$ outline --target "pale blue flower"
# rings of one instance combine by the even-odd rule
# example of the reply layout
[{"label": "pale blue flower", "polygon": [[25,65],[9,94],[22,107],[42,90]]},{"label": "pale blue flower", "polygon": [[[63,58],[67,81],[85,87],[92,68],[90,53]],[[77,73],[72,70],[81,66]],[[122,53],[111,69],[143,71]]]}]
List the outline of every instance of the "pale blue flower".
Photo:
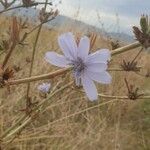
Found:
[{"label": "pale blue flower", "polygon": [[43,83],[38,86],[38,90],[43,93],[48,93],[50,90],[51,84],[49,83]]},{"label": "pale blue flower", "polygon": [[69,32],[70,33],[61,34],[63,35],[59,36],[58,41],[60,47],[64,54],[64,56],[56,53],[57,52],[47,52],[45,56],[46,61],[56,66],[61,67],[69,67],[69,66],[73,67],[73,74],[75,78],[76,84],[78,86],[83,85],[83,87],[86,93],[88,98],[92,101],[97,99],[98,97],[98,93],[95,85],[93,81],[93,80],[103,84],[108,84],[110,83],[112,78],[111,77],[107,71],[106,72],[107,68],[108,60],[110,60],[110,51],[107,49],[102,49],[92,54],[89,54],[90,45],[90,41],[88,37],[85,36],[81,38],[78,47],[75,40],[73,34]]}]

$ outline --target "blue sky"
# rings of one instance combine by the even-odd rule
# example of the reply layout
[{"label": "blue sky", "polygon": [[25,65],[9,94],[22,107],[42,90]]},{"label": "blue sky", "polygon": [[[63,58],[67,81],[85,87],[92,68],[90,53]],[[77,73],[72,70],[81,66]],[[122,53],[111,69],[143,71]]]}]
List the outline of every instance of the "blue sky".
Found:
[{"label": "blue sky", "polygon": [[[97,15],[98,13],[100,17],[100,21],[104,24],[104,26],[107,31],[124,32],[131,34],[132,26],[138,24],[140,15],[146,13],[146,14],[150,14],[150,0],[61,0],[62,2],[59,6],[60,14],[67,15],[65,16],[73,17],[77,16],[77,11],[79,11],[79,15],[77,19],[96,26],[101,27],[101,24],[98,19]],[[119,15],[118,16],[118,17],[115,16]],[[119,24],[119,25],[116,24],[120,23]]]}]

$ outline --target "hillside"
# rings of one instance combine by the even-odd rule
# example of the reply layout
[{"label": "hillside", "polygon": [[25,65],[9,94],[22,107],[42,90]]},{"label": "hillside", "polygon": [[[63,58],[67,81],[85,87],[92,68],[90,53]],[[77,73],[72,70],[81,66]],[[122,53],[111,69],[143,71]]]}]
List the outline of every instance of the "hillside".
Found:
[{"label": "hillside", "polygon": [[[111,32],[103,31],[103,29],[93,26],[78,20],[78,18],[76,19],[71,18],[66,16],[60,15],[58,15],[56,19],[49,23],[44,24],[49,28],[54,28],[58,29],[59,28],[65,28],[66,26],[66,24],[71,26],[72,25],[77,26],[75,27],[79,29],[83,32],[87,33],[88,31],[100,33],[101,35],[106,36],[107,34],[107,37],[112,38],[121,42],[130,43],[134,42],[134,37],[132,37],[132,36],[122,32],[121,33]],[[11,16],[13,16],[12,15],[20,17],[25,19],[26,18],[27,18],[32,22],[36,24],[39,23],[38,20],[38,18],[39,10],[34,8],[18,8],[20,9],[13,10],[4,14]]]},{"label": "hillside", "polygon": [[[33,101],[40,103],[43,101],[47,100],[46,104],[38,110],[39,114],[32,116],[31,122],[20,131],[16,136],[11,139],[11,134],[5,141],[1,141],[3,145],[4,149],[11,150],[100,150],[148,150],[150,146],[150,141],[148,140],[150,136],[149,132],[150,120],[150,104],[149,100],[137,100],[121,99],[99,98],[98,101],[90,102],[82,91],[73,85],[51,98],[46,99],[40,95],[37,87],[40,83],[49,82],[52,84],[52,89],[59,89],[72,81],[72,76],[69,74],[52,79],[43,81],[33,82],[31,88],[30,95]],[[42,28],[35,55],[35,59],[33,67],[33,75],[45,74],[60,69],[51,65],[44,60],[45,53],[52,50],[61,53],[57,40],[58,36],[62,33],[71,31],[76,35],[85,35],[86,30],[82,30],[83,28],[92,29],[88,32],[94,31],[97,36],[96,40],[91,52],[101,48],[107,48],[111,50],[110,41],[104,36],[100,34],[101,30],[78,21],[63,16],[59,16],[49,24],[53,25],[50,28],[46,26]],[[4,88],[0,88],[0,136],[4,133],[22,117],[25,113],[23,110],[26,104],[27,84],[21,84]],[[130,83],[140,87],[140,90],[145,92],[149,86],[150,80],[141,76],[134,72],[114,71],[110,71],[110,73],[113,78],[112,83],[108,86],[100,84],[97,84],[98,92],[101,94],[122,96],[127,94],[127,89],[125,85],[124,78],[126,77]],[[13,79],[18,79],[28,77],[31,61],[31,57],[36,36],[37,30],[34,30],[25,41],[25,45],[17,45],[9,61],[8,66],[12,67],[15,73]],[[109,67],[112,68],[119,68],[123,60],[131,61],[140,49],[141,48],[137,48],[113,58]],[[12,17],[0,16],[0,42],[2,42],[3,38],[7,38]],[[145,51],[138,58],[138,65],[143,67],[144,69],[149,67],[149,57]],[[32,19],[36,17],[32,13],[26,12],[30,14],[32,22],[28,22],[28,26],[25,32],[31,31],[36,25]],[[4,51],[4,53],[0,55],[0,62],[1,64],[8,51]],[[25,17],[23,12],[18,15],[22,15]],[[115,33],[110,33],[117,37]],[[150,94],[148,90],[146,94]]]}]

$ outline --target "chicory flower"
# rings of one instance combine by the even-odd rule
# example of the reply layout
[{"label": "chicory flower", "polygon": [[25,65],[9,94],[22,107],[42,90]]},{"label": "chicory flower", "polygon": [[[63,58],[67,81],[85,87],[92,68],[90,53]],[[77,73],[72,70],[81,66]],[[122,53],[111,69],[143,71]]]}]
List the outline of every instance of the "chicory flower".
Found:
[{"label": "chicory flower", "polygon": [[78,86],[83,85],[83,88],[85,91],[89,100],[93,101],[98,99],[98,94],[94,81],[96,81],[103,84],[107,84],[111,83],[111,77],[107,71],[108,66],[108,62],[110,59],[110,51],[107,49],[102,49],[95,52],[96,53],[89,54],[90,46],[90,42],[89,38],[85,36],[81,38],[79,44],[77,44],[74,37],[72,33],[68,33],[62,34],[62,35],[58,37],[58,42],[60,47],[63,52],[64,55],[61,55],[55,52],[48,52],[45,54],[45,58],[47,62],[56,66],[61,67],[67,67],[71,66],[73,69],[73,75],[75,79],[77,87]]}]

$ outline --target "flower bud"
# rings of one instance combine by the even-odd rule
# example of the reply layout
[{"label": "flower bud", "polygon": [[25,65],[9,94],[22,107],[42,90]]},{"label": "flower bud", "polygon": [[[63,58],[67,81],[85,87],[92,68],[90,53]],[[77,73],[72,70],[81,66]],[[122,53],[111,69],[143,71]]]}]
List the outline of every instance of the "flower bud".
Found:
[{"label": "flower bud", "polygon": [[144,34],[147,33],[148,29],[148,23],[147,16],[143,15],[142,15],[140,19],[140,23],[141,29]]}]

